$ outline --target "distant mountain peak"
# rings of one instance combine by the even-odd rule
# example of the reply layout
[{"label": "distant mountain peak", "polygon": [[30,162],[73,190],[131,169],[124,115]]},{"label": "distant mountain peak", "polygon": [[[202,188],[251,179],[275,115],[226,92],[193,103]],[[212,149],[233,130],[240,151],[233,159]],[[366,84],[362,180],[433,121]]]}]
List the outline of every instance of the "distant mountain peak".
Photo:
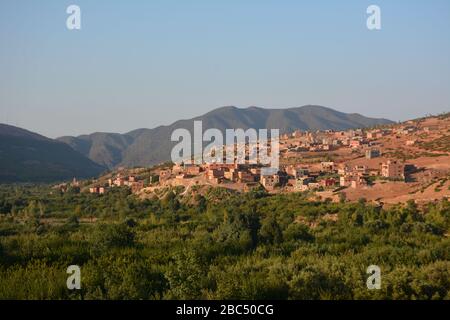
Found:
[{"label": "distant mountain peak", "polygon": [[265,108],[254,106],[243,108],[232,106],[224,106],[213,110],[203,115],[187,120],[180,120],[168,126],[161,126],[151,129],[137,129],[124,134],[113,133],[100,135],[96,134],[73,137],[63,137],[59,139],[99,164],[111,168],[119,166],[131,167],[136,166],[148,166],[170,160],[170,153],[174,144],[170,139],[172,132],[178,128],[184,128],[192,131],[194,120],[201,120],[203,124],[203,129],[216,128],[220,130],[241,128],[246,129],[250,128],[261,129],[280,129],[281,133],[293,131],[297,129],[308,130],[323,130],[328,129],[341,130],[368,127],[375,125],[393,123],[389,120],[368,118],[358,114],[346,114],[327,107],[312,105],[285,109]]},{"label": "distant mountain peak", "polygon": [[48,141],[52,139],[50,139],[46,137],[30,131],[12,125],[0,123],[0,135],[7,136],[24,137],[46,141]]},{"label": "distant mountain peak", "polygon": [[67,145],[59,141],[53,140],[33,132],[13,126],[4,124],[0,124],[0,183],[8,182],[49,182],[67,180],[75,177],[80,178],[94,177],[106,169],[92,161],[82,154],[74,150]]}]

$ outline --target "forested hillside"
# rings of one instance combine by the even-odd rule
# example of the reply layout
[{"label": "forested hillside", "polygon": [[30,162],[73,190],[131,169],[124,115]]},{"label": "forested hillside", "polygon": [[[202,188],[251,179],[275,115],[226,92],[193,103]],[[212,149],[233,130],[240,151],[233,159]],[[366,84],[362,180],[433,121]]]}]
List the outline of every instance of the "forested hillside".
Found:
[{"label": "forested hillside", "polygon": [[29,182],[52,182],[57,181],[70,180],[75,177],[80,178],[87,178],[94,177],[106,170],[106,168],[92,161],[78,152],[74,150],[66,144],[14,126],[0,124],[0,183]]}]

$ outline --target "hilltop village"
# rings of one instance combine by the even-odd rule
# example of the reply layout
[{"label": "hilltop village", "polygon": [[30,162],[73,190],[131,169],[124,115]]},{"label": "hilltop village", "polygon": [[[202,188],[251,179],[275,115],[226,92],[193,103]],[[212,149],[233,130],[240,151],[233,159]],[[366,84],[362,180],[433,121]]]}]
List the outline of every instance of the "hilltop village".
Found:
[{"label": "hilltop village", "polygon": [[[450,115],[445,115],[409,121],[404,123],[374,128],[340,131],[333,130],[310,132],[298,130],[280,137],[280,170],[274,174],[264,175],[259,165],[206,163],[200,164],[183,163],[177,164],[167,163],[151,168],[120,169],[96,180],[83,183],[83,191],[101,195],[112,188],[126,187],[141,198],[157,194],[170,188],[182,187],[186,193],[194,186],[196,190],[202,187],[218,187],[241,192],[247,192],[255,188],[263,188],[270,193],[309,192],[312,198],[335,201],[356,201],[363,198],[369,201],[384,204],[391,204],[413,200],[417,202],[427,202],[450,197]],[[80,182],[74,181],[71,186],[80,186]],[[68,185],[60,185],[63,190]]]}]

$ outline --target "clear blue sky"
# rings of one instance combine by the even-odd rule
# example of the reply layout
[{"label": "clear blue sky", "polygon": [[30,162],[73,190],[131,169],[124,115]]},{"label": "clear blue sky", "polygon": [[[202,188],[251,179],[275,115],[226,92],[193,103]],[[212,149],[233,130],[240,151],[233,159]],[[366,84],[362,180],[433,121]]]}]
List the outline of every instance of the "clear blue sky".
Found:
[{"label": "clear blue sky", "polygon": [[[357,112],[365,115],[401,120],[450,110],[450,1],[446,0],[344,0],[289,1],[285,0],[113,0],[57,0],[0,0],[0,121],[20,126],[51,137],[89,133],[96,131],[124,132],[141,127],[152,127],[199,115],[224,105],[286,108],[310,104],[320,104],[345,112]],[[80,5],[82,12],[82,31],[66,30],[66,7],[71,4]],[[366,8],[371,4],[380,5],[382,12],[382,31],[369,31],[366,27]]]}]

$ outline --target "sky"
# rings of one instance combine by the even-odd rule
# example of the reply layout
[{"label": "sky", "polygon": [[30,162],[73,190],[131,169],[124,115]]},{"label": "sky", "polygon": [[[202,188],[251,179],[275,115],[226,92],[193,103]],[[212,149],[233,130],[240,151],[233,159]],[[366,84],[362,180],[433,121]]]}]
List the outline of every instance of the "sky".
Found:
[{"label": "sky", "polygon": [[[85,134],[99,131],[124,133],[139,128],[151,128],[200,115],[222,106],[285,108],[313,104],[326,106],[344,112],[401,120],[450,111],[450,0],[348,0],[344,1],[326,0],[303,1],[299,0],[73,0],[0,0],[0,123],[9,123],[50,137]],[[81,8],[81,30],[70,30],[66,28],[67,7],[73,3]],[[366,25],[368,5],[377,4],[381,10],[381,30],[369,30]]]}]

